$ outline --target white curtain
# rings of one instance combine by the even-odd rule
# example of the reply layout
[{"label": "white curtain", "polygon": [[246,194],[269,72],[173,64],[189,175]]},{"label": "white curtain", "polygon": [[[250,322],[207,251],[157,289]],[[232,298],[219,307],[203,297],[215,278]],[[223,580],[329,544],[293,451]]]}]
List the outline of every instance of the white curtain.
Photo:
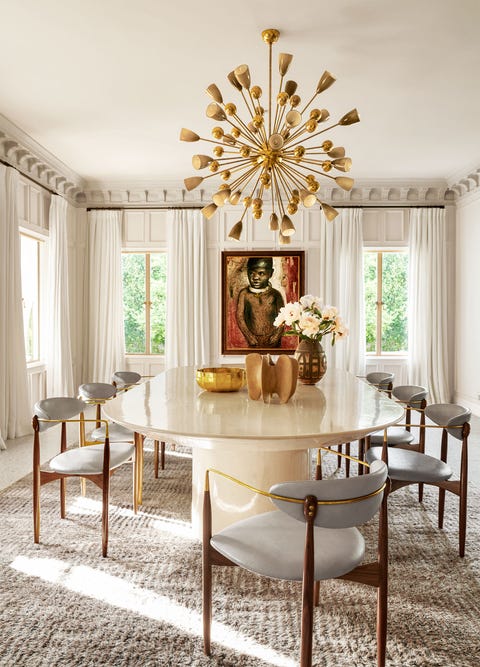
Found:
[{"label": "white curtain", "polygon": [[125,358],[124,341],[123,297],[121,259],[121,213],[117,211],[99,210],[88,212],[87,248],[88,252],[87,274],[88,279],[85,328],[87,356],[87,362],[84,370],[85,382],[110,382],[113,372],[124,369]]},{"label": "white curtain", "polygon": [[409,261],[409,315],[408,319],[409,335],[409,383],[424,386],[429,390],[429,402],[449,402],[451,398],[448,377],[447,316],[447,282],[446,231],[445,210],[437,208],[411,209],[410,218]]},{"label": "white curtain", "polygon": [[168,235],[167,239],[168,255],[166,357],[166,368],[190,365],[208,365],[211,357],[209,299],[207,273],[207,251],[205,222],[198,210],[174,210],[168,222]]},{"label": "white curtain", "polygon": [[17,203],[18,172],[14,169],[0,164],[0,388],[0,449],[6,449],[4,440],[23,436],[31,431],[31,410],[29,405],[22,305],[20,240],[18,224]]},{"label": "white curtain", "polygon": [[47,396],[74,396],[70,319],[69,308],[68,257],[67,228],[67,201],[59,195],[52,195],[49,214],[49,234],[48,299],[46,331]]},{"label": "white curtain", "polygon": [[349,336],[340,340],[332,347],[329,336],[322,342],[327,355],[328,362],[331,367],[342,368],[356,375],[365,373],[365,337],[364,304],[362,209],[344,208],[336,218],[330,223],[320,211],[320,297],[325,304],[336,306],[349,331]]}]

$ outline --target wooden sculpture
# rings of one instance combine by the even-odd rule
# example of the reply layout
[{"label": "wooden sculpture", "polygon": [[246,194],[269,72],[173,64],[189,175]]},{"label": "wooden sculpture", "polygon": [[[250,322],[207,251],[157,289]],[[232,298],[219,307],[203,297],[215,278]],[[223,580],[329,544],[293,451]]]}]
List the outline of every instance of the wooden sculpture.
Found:
[{"label": "wooden sculpture", "polygon": [[273,394],[278,394],[280,404],[286,403],[295,392],[296,388],[298,373],[298,363],[296,359],[287,355],[280,355],[275,365],[269,354],[261,355],[257,353],[251,353],[246,356],[246,374],[249,399],[258,400],[262,397],[264,402],[270,402],[272,398]]}]

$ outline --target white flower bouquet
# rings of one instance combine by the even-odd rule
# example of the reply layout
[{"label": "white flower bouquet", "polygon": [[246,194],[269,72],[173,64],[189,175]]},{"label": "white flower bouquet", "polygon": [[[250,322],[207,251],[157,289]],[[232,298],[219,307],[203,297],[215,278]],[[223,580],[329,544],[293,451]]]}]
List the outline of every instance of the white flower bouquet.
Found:
[{"label": "white flower bouquet", "polygon": [[305,295],[300,298],[299,302],[288,303],[281,308],[273,324],[277,327],[284,327],[283,335],[298,336],[300,340],[308,340],[321,341],[324,336],[331,333],[333,338],[330,344],[334,345],[337,337],[342,338],[348,335],[348,330],[339,315],[336,307],[322,304],[319,298],[311,295]]}]

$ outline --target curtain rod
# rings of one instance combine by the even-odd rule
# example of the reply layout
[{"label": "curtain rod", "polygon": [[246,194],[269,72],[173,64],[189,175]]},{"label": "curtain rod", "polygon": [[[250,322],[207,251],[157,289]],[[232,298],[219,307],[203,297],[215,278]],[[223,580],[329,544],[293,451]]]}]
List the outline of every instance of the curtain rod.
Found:
[{"label": "curtain rod", "polygon": [[[140,206],[118,207],[88,207],[85,211],[95,211],[102,210],[117,211],[140,210],[201,210],[206,204],[196,206]],[[371,208],[380,209],[407,208],[411,209],[432,208],[445,209],[445,205],[436,204],[414,205],[403,204],[381,205],[369,204],[363,205],[353,205],[343,204],[341,205],[335,204],[335,208],[340,209],[366,209]]]},{"label": "curtain rod", "polygon": [[4,160],[0,158],[0,163],[5,165],[14,169],[25,178],[31,182],[41,187],[48,192],[53,195],[57,195],[58,193],[50,188],[39,181],[26,174],[17,167],[10,164]]}]

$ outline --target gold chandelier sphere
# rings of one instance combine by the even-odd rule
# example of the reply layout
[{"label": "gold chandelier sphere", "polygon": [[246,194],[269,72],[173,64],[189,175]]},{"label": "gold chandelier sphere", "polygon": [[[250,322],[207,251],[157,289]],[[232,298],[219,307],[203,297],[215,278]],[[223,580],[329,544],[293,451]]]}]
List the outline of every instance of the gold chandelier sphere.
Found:
[{"label": "gold chandelier sphere", "polygon": [[338,126],[352,125],[360,120],[356,108],[345,114],[334,124],[323,127],[330,114],[326,108],[310,108],[314,100],[335,82],[335,78],[327,71],[323,73],[310,100],[305,105],[297,92],[298,84],[291,80],[283,81],[293,59],[292,54],[280,53],[278,63],[280,79],[277,93],[272,93],[272,47],[281,34],[275,28],[262,31],[262,37],[269,48],[269,70],[268,103],[259,101],[264,96],[261,86],[252,85],[249,67],[244,63],[228,74],[227,79],[241,96],[246,108],[247,120],[242,119],[234,102],[224,102],[222,94],[216,84],[211,84],[205,89],[213,100],[207,107],[205,115],[215,121],[225,123],[229,127],[214,126],[211,132],[213,139],[202,138],[193,131],[182,128],[179,139],[186,142],[206,141],[214,144],[213,157],[199,154],[192,157],[192,164],[195,169],[208,169],[212,174],[203,177],[195,176],[184,179],[185,187],[190,191],[211,177],[218,176],[224,181],[213,196],[213,201],[202,209],[203,216],[210,219],[220,207],[228,203],[235,206],[241,202],[244,208],[241,218],[233,227],[229,235],[229,239],[240,240],[245,215],[250,208],[253,219],[261,219],[265,209],[271,210],[269,225],[270,231],[278,231],[280,244],[290,243],[290,238],[295,232],[295,227],[290,217],[297,213],[301,205],[308,208],[318,203],[327,219],[331,222],[339,212],[321,199],[319,176],[334,181],[341,188],[349,192],[355,183],[351,177],[330,175],[331,170],[349,172],[352,163],[351,158],[345,156],[345,149],[329,139],[309,145],[312,140]]}]

